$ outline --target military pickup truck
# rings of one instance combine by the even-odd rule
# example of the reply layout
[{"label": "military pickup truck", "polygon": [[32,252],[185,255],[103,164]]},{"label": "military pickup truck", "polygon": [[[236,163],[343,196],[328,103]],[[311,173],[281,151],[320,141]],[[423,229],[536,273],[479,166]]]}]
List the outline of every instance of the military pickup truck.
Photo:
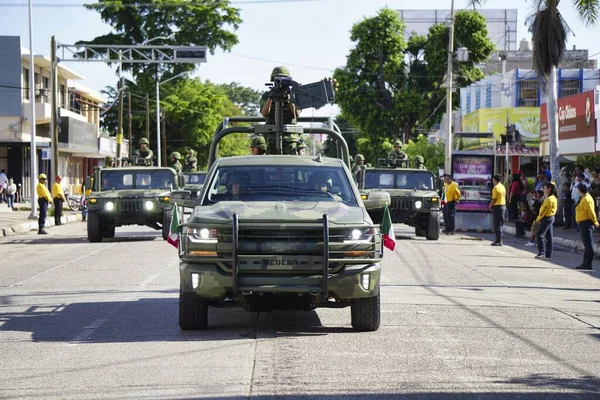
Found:
[{"label": "military pickup truck", "polygon": [[162,231],[162,236],[165,241],[168,237],[172,214],[172,206],[169,202],[171,190],[180,188],[182,178],[178,178],[174,169],[159,167],[125,167],[123,168],[100,168],[96,170],[93,179],[86,177],[86,187],[92,187],[92,193],[87,200],[88,213],[87,218],[87,234],[89,242],[99,242],[104,238],[114,238],[116,227],[131,225],[141,225]]},{"label": "military pickup truck", "polygon": [[[362,201],[349,169],[350,161],[347,145],[338,129],[311,127],[311,133],[328,134],[339,141],[340,158],[313,157],[294,155],[270,155],[217,158],[218,141],[227,134],[243,132],[248,133],[257,128],[235,127],[224,129],[222,124],[216,131],[208,160],[209,172],[199,197],[192,200],[190,191],[175,191],[170,199],[179,206],[194,207],[189,219],[180,227],[179,256],[180,260],[179,325],[184,331],[207,328],[209,306],[241,305],[250,311],[293,310],[311,310],[318,307],[351,308],[351,324],[357,331],[374,331],[380,327],[380,279],[383,250],[380,229],[371,220],[366,208],[380,208],[389,203],[389,195],[382,193],[369,200]],[[227,122],[257,122],[255,117],[233,117]]]},{"label": "military pickup truck", "polygon": [[[434,174],[427,170],[407,167],[389,167],[380,165],[376,168],[365,168],[364,173],[364,183],[359,183],[361,196],[367,198],[377,192],[388,192],[391,198],[390,212],[392,223],[402,223],[414,227],[416,236],[424,237],[428,240],[438,240],[440,232],[439,219],[441,208],[440,195],[437,180]],[[381,209],[370,210],[371,216],[375,222],[380,222],[382,218]]]}]

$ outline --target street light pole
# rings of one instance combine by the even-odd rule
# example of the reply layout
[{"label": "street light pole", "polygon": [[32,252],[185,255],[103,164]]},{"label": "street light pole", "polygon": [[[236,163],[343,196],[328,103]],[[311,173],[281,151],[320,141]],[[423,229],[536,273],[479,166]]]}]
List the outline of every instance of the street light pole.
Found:
[{"label": "street light pole", "polygon": [[452,97],[453,75],[453,65],[454,49],[453,45],[454,37],[454,0],[451,0],[450,29],[449,30],[448,56],[447,67],[447,91],[446,100],[447,104],[446,111],[447,122],[448,126],[447,131],[445,147],[445,167],[444,172],[447,174],[451,174],[452,160],[452,144],[453,140],[452,127]]},{"label": "street light pole", "polygon": [[29,0],[29,48],[30,52],[29,75],[30,104],[31,108],[31,118],[30,122],[31,128],[30,161],[30,181],[31,203],[31,213],[28,219],[37,219],[37,207],[35,202],[36,194],[35,192],[36,188],[37,163],[36,136],[36,124],[35,103],[34,60],[33,44],[32,11],[32,0]]}]

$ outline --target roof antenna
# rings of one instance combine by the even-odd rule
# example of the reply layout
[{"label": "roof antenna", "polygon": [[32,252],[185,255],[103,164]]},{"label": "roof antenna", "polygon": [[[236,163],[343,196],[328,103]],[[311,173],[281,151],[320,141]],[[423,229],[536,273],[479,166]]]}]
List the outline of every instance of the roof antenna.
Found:
[{"label": "roof antenna", "polygon": [[313,161],[317,162],[322,163],[322,159],[321,154],[320,152],[313,160]]}]

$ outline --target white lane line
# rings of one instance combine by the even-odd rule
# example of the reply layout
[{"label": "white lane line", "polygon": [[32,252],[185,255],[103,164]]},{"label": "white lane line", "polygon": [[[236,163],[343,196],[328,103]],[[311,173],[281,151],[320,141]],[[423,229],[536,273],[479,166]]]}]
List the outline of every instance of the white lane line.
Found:
[{"label": "white lane line", "polygon": [[78,258],[65,263],[54,267],[37,274],[24,280],[8,286],[10,287],[19,286],[27,282],[45,274],[66,266],[68,266],[84,259],[88,257],[96,254],[109,248],[117,245],[117,243],[113,243],[113,244],[106,246],[95,251]]},{"label": "white lane line", "polygon": [[502,251],[494,249],[491,250],[500,254],[504,254],[502,255],[506,254]]}]

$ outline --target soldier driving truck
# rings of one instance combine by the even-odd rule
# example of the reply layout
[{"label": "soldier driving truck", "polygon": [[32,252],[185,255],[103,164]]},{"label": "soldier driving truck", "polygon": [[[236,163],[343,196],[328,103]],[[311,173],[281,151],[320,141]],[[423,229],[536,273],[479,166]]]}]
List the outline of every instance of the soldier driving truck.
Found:
[{"label": "soldier driving truck", "polygon": [[[303,134],[303,126],[282,123],[281,115],[275,115],[276,125],[235,126],[225,122],[217,127],[211,146],[208,161],[209,172],[198,199],[191,199],[188,191],[174,191],[170,202],[194,208],[190,218],[179,229],[180,238],[178,247],[180,262],[179,324],[182,329],[205,329],[208,325],[209,306],[216,307],[239,305],[249,311],[296,310],[310,310],[320,307],[340,308],[351,307],[351,324],[358,331],[376,331],[380,324],[380,276],[383,251],[380,229],[370,219],[367,209],[385,207],[389,202],[389,195],[383,193],[366,200],[362,199],[352,179],[348,146],[336,125],[332,128],[311,126],[310,134],[326,134],[337,140],[337,157],[302,157],[286,154],[282,146],[275,144],[276,154],[267,154],[262,157],[242,156],[218,158],[219,142],[228,135],[238,133],[253,135],[272,133],[277,141],[283,133]],[[293,84],[283,87],[298,108],[318,108],[333,101],[333,84],[329,81],[322,81],[310,86]],[[228,117],[227,122],[261,122],[261,117]],[[326,122],[324,117],[306,118],[299,117],[298,122]],[[319,96],[302,96],[303,92],[329,90]],[[273,103],[280,112],[281,104]]]}]

